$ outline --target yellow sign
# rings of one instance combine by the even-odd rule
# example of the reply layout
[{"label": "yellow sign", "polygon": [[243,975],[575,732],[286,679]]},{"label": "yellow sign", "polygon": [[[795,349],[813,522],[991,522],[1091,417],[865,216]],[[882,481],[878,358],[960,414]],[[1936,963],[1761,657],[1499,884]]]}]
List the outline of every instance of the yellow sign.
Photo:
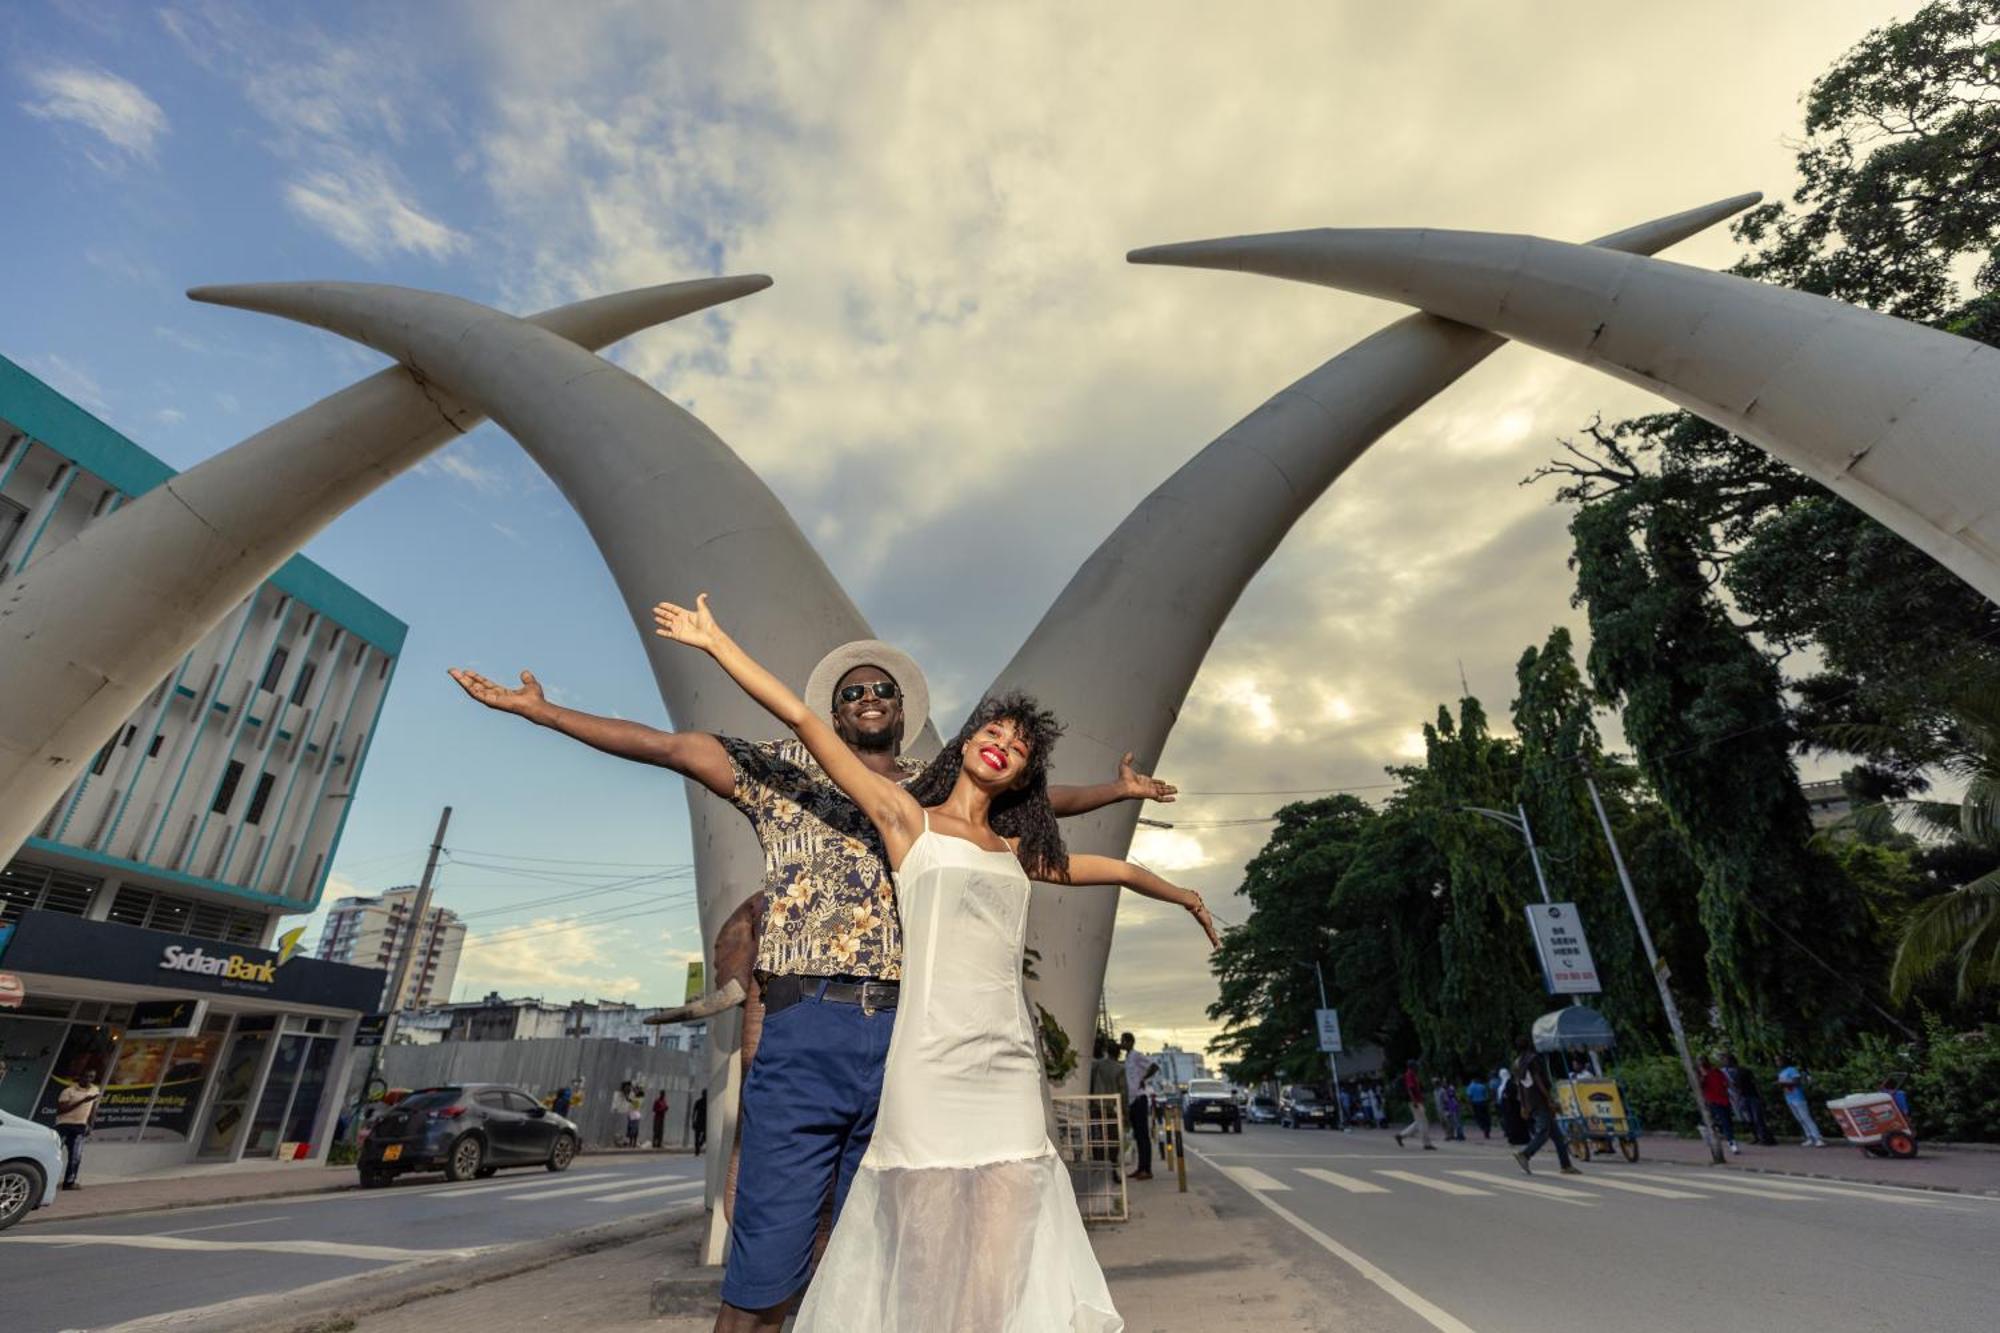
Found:
[{"label": "yellow sign", "polygon": [[688,961],[684,1003],[692,1003],[701,997],[705,990],[705,968],[703,960]]},{"label": "yellow sign", "polygon": [[1621,1122],[1627,1117],[1619,1086],[1611,1079],[1558,1080],[1555,1085],[1559,1114],[1571,1117],[1587,1117],[1602,1121]]}]

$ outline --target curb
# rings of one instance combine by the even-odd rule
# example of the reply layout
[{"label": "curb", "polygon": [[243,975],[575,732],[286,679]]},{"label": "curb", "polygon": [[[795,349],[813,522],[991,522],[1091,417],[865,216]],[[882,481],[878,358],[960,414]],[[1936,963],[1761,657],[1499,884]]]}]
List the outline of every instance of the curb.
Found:
[{"label": "curb", "polygon": [[[200,1197],[196,1199],[115,1206],[84,1212],[57,1212],[50,1209],[39,1209],[19,1221],[24,1226],[45,1223],[77,1222],[147,1213],[278,1200],[353,1190],[358,1188],[357,1181],[345,1180],[285,1190],[281,1193],[264,1192]],[[104,1185],[97,1187],[108,1190],[116,1186]]]},{"label": "curb", "polygon": [[704,1205],[698,1199],[678,1207],[588,1227],[543,1240],[515,1244],[469,1258],[450,1255],[333,1279],[291,1290],[244,1297],[213,1305],[149,1316],[107,1327],[101,1333],[178,1333],[197,1328],[203,1333],[336,1333],[353,1328],[356,1320],[425,1300],[535,1271],[567,1259],[644,1239],[700,1222],[707,1215]]},{"label": "curb", "polygon": [[1960,1186],[1927,1182],[1891,1181],[1826,1173],[1758,1166],[1733,1165],[1728,1168],[1766,1176],[1815,1180],[1829,1183],[1916,1190],[1966,1197],[2000,1198],[2000,1189],[1986,1188],[1969,1189]]}]

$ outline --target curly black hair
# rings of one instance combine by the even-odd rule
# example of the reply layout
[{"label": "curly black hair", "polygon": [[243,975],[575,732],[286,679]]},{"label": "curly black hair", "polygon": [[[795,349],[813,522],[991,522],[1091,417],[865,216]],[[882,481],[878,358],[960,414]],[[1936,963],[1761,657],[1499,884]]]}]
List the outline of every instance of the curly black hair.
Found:
[{"label": "curly black hair", "polygon": [[989,827],[1006,839],[1018,839],[1018,857],[1031,877],[1067,880],[1069,858],[1048,797],[1048,770],[1054,747],[1065,729],[1054,713],[1041,707],[1033,697],[1017,690],[983,699],[955,736],[906,788],[922,807],[941,805],[956,785],[963,761],[962,748],[980,728],[999,720],[1011,720],[1029,747],[1026,779],[994,801],[989,812]]}]

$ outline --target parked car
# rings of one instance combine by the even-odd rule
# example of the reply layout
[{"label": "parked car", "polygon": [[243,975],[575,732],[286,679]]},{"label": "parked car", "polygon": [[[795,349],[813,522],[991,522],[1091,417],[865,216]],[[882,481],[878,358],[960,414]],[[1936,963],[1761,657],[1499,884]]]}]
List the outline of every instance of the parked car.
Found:
[{"label": "parked car", "polygon": [[546,1109],[522,1089],[506,1085],[470,1083],[416,1090],[383,1112],[361,1131],[357,1164],[362,1188],[383,1187],[399,1174],[442,1170],[449,1181],[488,1178],[501,1168],[540,1165],[555,1173],[566,1169],[576,1157],[581,1137],[575,1123]]},{"label": "parked car", "polygon": [[1296,1129],[1306,1125],[1313,1125],[1323,1128],[1331,1127],[1337,1121],[1330,1105],[1322,1099],[1316,1089],[1303,1085],[1285,1087],[1281,1092],[1279,1103],[1279,1122],[1282,1127]]},{"label": "parked car", "polygon": [[1182,1105],[1183,1122],[1189,1131],[1204,1123],[1217,1123],[1224,1132],[1242,1132],[1243,1112],[1227,1083],[1221,1080],[1195,1079],[1190,1081]]},{"label": "parked car", "polygon": [[1250,1097],[1247,1109],[1247,1118],[1250,1123],[1278,1123],[1280,1118],[1280,1110],[1277,1100],[1267,1095],[1260,1095]]},{"label": "parked car", "polygon": [[64,1156],[61,1140],[54,1130],[22,1117],[0,1111],[0,1231],[4,1231],[33,1210],[53,1204],[64,1172]]}]

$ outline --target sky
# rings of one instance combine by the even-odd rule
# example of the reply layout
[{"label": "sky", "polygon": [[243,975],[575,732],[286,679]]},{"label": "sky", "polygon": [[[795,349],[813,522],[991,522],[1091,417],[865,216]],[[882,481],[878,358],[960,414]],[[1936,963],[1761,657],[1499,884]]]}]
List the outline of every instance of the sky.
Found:
[{"label": "sky", "polygon": [[[339,338],[266,317],[187,303],[183,290],[203,283],[330,278],[434,288],[519,313],[629,287],[727,273],[770,273],[771,290],[628,340],[608,354],[711,425],[774,488],[876,628],[924,662],[940,719],[960,718],[1080,563],[1140,498],[1206,443],[1299,375],[1406,312],[1378,300],[1240,275],[1128,266],[1125,251],[1144,244],[1312,226],[1425,225],[1585,238],[1745,190],[1790,194],[1804,89],[1865,32],[1917,7],[1847,0],[1657,6],[1540,2],[1001,5],[569,3],[497,0],[116,4],[53,1],[0,6],[0,155],[10,187],[0,246],[0,350],[176,467],[188,467],[385,363]],[[463,698],[445,668],[537,675],[564,705],[668,726],[630,622],[582,524],[506,434],[484,426],[381,489],[311,542],[306,553],[411,625],[326,898],[416,881],[441,805],[455,809],[436,895],[473,928],[454,993],[676,1001],[699,946],[679,779],[597,755]],[[1530,349],[1507,347],[1384,438],[1297,526],[1241,600],[1195,683],[1158,769],[1186,792],[1133,854],[1205,894],[1223,922],[1241,921],[1240,873],[1283,801],[1339,788],[1384,796],[1384,768],[1421,755],[1420,726],[1466,685],[1504,719],[1519,653],[1560,623],[1585,638],[1553,488],[1520,483],[1588,420],[1659,409],[1658,399]],[[1127,895],[1106,983],[1113,1018],[1151,1044],[1204,1045],[1215,988],[1186,914]],[[1673,250],[1676,261],[1721,268],[1739,249],[1722,229]],[[980,533],[997,514],[1013,536],[1001,560]]]}]

